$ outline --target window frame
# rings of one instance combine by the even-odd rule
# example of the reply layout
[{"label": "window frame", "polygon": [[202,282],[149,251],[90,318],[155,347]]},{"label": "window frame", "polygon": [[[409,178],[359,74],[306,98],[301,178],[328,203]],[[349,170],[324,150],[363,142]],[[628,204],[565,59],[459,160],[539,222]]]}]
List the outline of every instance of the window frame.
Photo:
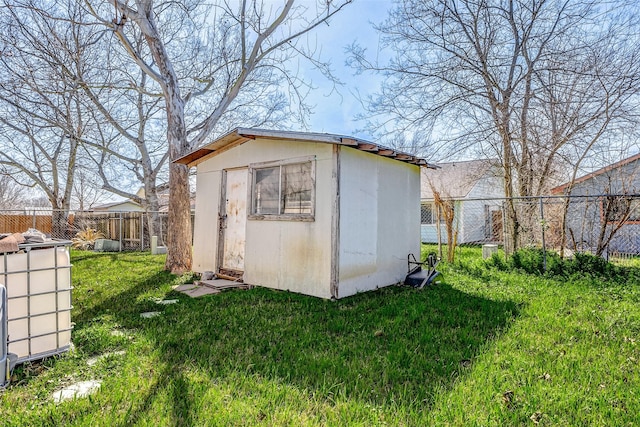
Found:
[{"label": "window frame", "polygon": [[[614,196],[604,196],[606,197],[600,201],[600,213],[602,221],[608,224],[617,224],[621,222],[624,224],[640,224],[640,201],[637,197],[621,195]],[[628,218],[624,220],[615,213],[613,217],[606,218],[605,211],[605,203],[615,203],[617,204],[624,203],[624,200],[628,200],[629,206],[629,214]]]},{"label": "window frame", "polygon": [[[436,225],[437,223],[437,208],[435,202],[436,201],[421,201],[421,205],[420,222],[421,225]],[[423,207],[427,206],[427,205],[431,207],[431,221],[430,223],[422,222],[422,211]],[[440,224],[444,224],[444,219],[441,215],[440,220]]]},{"label": "window frame", "polygon": [[[250,194],[248,220],[254,220],[292,221],[315,222],[316,166],[316,156],[305,156],[274,161],[261,162],[249,164]],[[279,168],[279,203],[281,203],[282,193],[282,171],[284,166],[309,163],[311,167],[310,173],[311,183],[311,198],[310,203],[311,213],[255,213],[256,209],[256,171],[262,169]]]}]

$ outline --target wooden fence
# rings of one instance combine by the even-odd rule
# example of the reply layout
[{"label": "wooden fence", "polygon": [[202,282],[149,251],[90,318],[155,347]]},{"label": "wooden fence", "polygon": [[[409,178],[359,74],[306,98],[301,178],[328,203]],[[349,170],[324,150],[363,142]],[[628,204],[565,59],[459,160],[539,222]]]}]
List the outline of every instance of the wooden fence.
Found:
[{"label": "wooden fence", "polygon": [[26,231],[30,228],[34,228],[47,234],[52,233],[52,216],[48,215],[35,215],[13,214],[5,214],[0,211],[0,234],[21,233]]},{"label": "wooden fence", "polygon": [[[94,229],[98,231],[107,239],[119,241],[123,250],[143,250],[150,247],[150,236],[148,236],[148,228],[146,214],[142,212],[107,212],[103,213],[93,212],[77,212],[69,217],[69,223],[74,230],[81,230],[87,228]],[[162,214],[161,224],[166,224],[166,214]],[[160,233],[166,232],[165,228],[161,227]],[[162,236],[159,236],[162,242]]]},{"label": "wooden fence", "polygon": [[[80,211],[70,212],[64,229],[53,233],[52,220],[52,215],[26,215],[22,212],[10,211],[0,211],[0,234],[20,233],[24,232],[30,228],[34,228],[54,238],[65,239],[71,239],[81,230],[88,228],[97,230],[107,239],[118,241],[122,250],[132,251],[149,249],[151,240],[149,233],[147,212],[84,212]],[[168,214],[164,212],[158,212],[159,222],[156,232],[160,246],[165,244],[170,231],[168,227]],[[194,218],[192,212],[192,227]]]}]

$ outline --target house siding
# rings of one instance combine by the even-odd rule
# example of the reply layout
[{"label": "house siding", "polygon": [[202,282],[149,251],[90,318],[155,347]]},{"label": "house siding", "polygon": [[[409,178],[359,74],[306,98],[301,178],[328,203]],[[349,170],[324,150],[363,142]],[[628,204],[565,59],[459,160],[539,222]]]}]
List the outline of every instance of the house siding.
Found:
[{"label": "house siding", "polygon": [[120,203],[116,203],[104,206],[97,206],[89,209],[93,211],[118,212],[144,212],[144,208],[140,205],[136,203],[128,201],[124,201]]},{"label": "house siding", "polygon": [[[601,198],[574,198],[568,207],[566,226],[570,247],[576,246],[580,249],[593,251],[597,249],[598,240],[603,224]],[[571,192],[571,196],[595,196],[605,194],[640,194],[640,159],[583,180],[575,184]],[[608,252],[637,253],[640,246],[640,223],[630,223],[622,226],[609,243]]]},{"label": "house siding", "polygon": [[[420,230],[421,240],[422,243],[438,243],[438,237],[437,224],[433,223],[434,224],[421,224]],[[454,229],[456,226],[460,229],[460,210],[463,204],[459,201],[456,201],[454,205]],[[441,221],[440,228],[440,241],[446,244],[447,240],[447,235],[445,223]],[[435,203],[432,199],[430,200],[422,200],[422,202]],[[434,216],[434,222],[435,220],[435,214]]]},{"label": "house siding", "polygon": [[[487,220],[485,213],[501,209],[503,201],[499,199],[504,195],[502,179],[494,176],[484,176],[476,182],[465,198],[455,201],[454,228],[458,228],[458,235],[457,244],[470,243],[486,241],[491,234],[486,228]],[[421,242],[426,243],[437,243],[437,229],[436,224],[421,224]],[[442,222],[441,227],[441,242],[447,244],[446,226]],[[423,202],[433,202],[433,199],[424,199]]]},{"label": "house siding", "polygon": [[463,219],[461,222],[462,236],[460,243],[468,243],[485,241],[492,236],[491,230],[487,230],[487,224],[491,224],[487,214],[491,215],[490,212],[502,209],[503,200],[490,200],[493,198],[499,198],[504,197],[503,179],[492,176],[486,176],[480,180],[472,189],[463,203],[462,211]]}]

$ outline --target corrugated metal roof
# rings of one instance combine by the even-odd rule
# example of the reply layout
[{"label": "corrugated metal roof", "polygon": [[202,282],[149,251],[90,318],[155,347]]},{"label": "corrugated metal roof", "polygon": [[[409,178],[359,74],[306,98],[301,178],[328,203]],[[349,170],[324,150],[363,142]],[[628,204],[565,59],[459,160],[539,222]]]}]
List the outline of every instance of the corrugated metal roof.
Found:
[{"label": "corrugated metal roof", "polygon": [[184,164],[191,167],[211,157],[250,140],[258,138],[323,143],[328,143],[348,146],[363,151],[411,164],[432,168],[436,166],[427,163],[425,159],[406,153],[402,152],[367,141],[347,136],[332,134],[305,132],[286,131],[246,128],[236,128],[235,130],[196,150],[174,161],[176,163]]},{"label": "corrugated metal roof", "polygon": [[477,160],[443,163],[436,164],[439,168],[435,170],[429,169],[423,169],[421,177],[421,199],[434,199],[431,184],[440,194],[444,198],[462,199],[466,197],[480,179],[491,173],[491,169],[498,165],[498,161],[494,159]]}]

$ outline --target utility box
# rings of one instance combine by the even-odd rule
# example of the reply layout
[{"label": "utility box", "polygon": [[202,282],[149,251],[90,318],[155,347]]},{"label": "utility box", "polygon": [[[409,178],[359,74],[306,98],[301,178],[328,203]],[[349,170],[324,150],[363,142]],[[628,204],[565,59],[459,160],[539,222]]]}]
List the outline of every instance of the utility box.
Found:
[{"label": "utility box", "polygon": [[483,259],[487,259],[491,257],[494,254],[498,253],[498,245],[494,244],[486,244],[482,246],[482,255]]},{"label": "utility box", "polygon": [[94,246],[94,250],[100,252],[117,252],[121,250],[120,244],[118,241],[107,239],[97,239]]},{"label": "utility box", "polygon": [[7,296],[6,314],[8,322],[8,352],[17,354],[17,363],[39,359],[68,351],[71,345],[71,333],[72,329],[71,318],[71,266],[69,252],[70,241],[53,240],[44,243],[22,244],[18,245],[20,252],[0,254],[0,282],[5,284]]},{"label": "utility box", "polygon": [[152,236],[151,239],[151,253],[154,255],[162,254],[166,254],[167,250],[166,246],[159,246],[158,243],[158,236]]}]

